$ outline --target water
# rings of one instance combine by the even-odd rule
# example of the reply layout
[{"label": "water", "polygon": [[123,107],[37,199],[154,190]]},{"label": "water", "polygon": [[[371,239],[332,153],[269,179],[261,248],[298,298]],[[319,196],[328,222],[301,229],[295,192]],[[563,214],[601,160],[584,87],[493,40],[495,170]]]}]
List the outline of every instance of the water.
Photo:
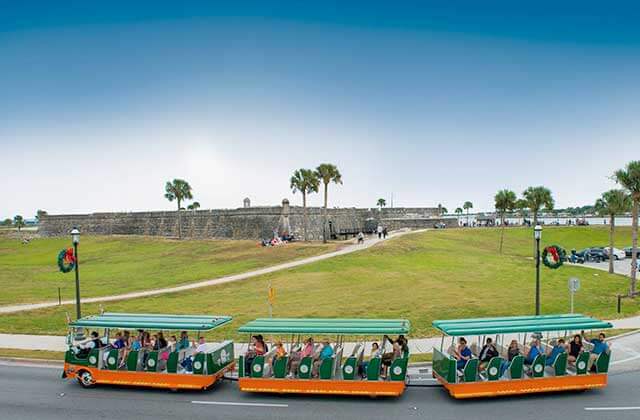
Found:
[{"label": "water", "polygon": [[[577,219],[584,219],[579,217],[564,217],[539,217],[538,220],[545,225],[550,225],[554,224],[567,225],[570,219],[574,225]],[[609,225],[609,217],[586,217],[584,218],[590,225]],[[620,216],[622,217],[616,217],[615,222],[616,226],[631,226],[632,222],[632,218],[630,217]],[[505,220],[512,224],[519,225],[522,221],[522,217],[506,217]],[[465,214],[458,218],[460,223],[461,224],[465,223],[467,219]],[[475,215],[469,214],[469,223],[472,224],[476,219]],[[532,220],[532,216],[526,219]]]}]

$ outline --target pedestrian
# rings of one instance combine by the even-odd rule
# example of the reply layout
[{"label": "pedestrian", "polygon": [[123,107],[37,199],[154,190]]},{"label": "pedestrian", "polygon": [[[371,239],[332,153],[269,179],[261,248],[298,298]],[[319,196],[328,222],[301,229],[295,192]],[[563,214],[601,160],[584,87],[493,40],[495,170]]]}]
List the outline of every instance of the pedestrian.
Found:
[{"label": "pedestrian", "polygon": [[387,228],[385,226],[383,229],[383,238],[386,239],[388,232]]},{"label": "pedestrian", "polygon": [[383,229],[384,228],[380,225],[378,225],[377,228],[377,234],[379,239],[382,239]]}]

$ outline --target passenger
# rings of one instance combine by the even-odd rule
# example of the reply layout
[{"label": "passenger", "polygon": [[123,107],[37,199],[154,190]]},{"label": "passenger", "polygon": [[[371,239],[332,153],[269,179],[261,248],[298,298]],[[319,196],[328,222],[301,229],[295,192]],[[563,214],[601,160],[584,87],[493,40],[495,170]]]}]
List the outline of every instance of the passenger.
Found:
[{"label": "passenger", "polygon": [[199,337],[197,345],[196,344],[194,340],[193,345],[195,349],[195,354],[201,353],[205,353],[207,350],[207,346],[206,342],[205,337],[201,336],[202,337]]},{"label": "passenger", "polygon": [[566,351],[566,346],[564,338],[559,338],[547,354],[546,365],[548,366],[552,366],[558,356]]},{"label": "passenger", "polygon": [[365,360],[361,361],[358,367],[358,373],[363,379],[367,377],[368,367],[370,360],[376,357],[381,357],[381,352],[379,344],[375,341],[372,345],[369,360]]},{"label": "passenger", "polygon": [[185,350],[189,348],[190,347],[190,343],[187,331],[182,331],[181,334],[180,339],[177,344],[176,346],[176,350],[180,351],[181,350]]},{"label": "passenger", "polygon": [[290,361],[290,372],[289,377],[297,376],[299,366],[303,358],[313,356],[314,347],[314,343],[313,338],[309,337],[304,343],[304,346],[300,352],[296,352],[292,353]]},{"label": "passenger", "polygon": [[103,344],[99,337],[98,332],[94,331],[90,333],[90,340],[82,344],[78,345],[78,349],[77,356],[80,358],[86,358],[91,351],[91,350],[95,348],[99,348],[103,347]]},{"label": "passenger", "polygon": [[112,345],[113,348],[119,350],[124,348],[125,346],[125,342],[124,340],[121,332],[117,332],[115,336],[115,340]]},{"label": "passenger", "polygon": [[454,357],[457,361],[456,365],[457,369],[464,369],[465,365],[466,365],[467,361],[471,359],[473,355],[471,351],[467,345],[467,341],[464,337],[460,337],[458,347],[454,351]]},{"label": "passenger", "polygon": [[264,340],[263,336],[260,334],[256,336],[258,341],[259,341],[264,349],[264,353],[268,353],[269,349],[268,346]]},{"label": "passenger", "polygon": [[484,345],[481,350],[479,354],[479,370],[484,370],[486,366],[492,358],[497,357],[499,354],[493,342],[492,338],[487,337]]},{"label": "passenger", "polygon": [[160,350],[166,348],[168,345],[167,341],[164,337],[162,332],[159,332],[156,336],[155,350]]},{"label": "passenger", "polygon": [[257,356],[266,354],[265,347],[265,343],[259,338],[262,336],[252,336],[247,353],[245,355],[245,373],[250,375],[252,363]]},{"label": "passenger", "polygon": [[544,354],[542,350],[540,345],[540,341],[536,338],[535,338],[530,342],[530,347],[525,357],[525,359],[524,363],[528,365],[530,365],[534,363],[536,357],[540,354]]},{"label": "passenger", "polygon": [[128,330],[125,330],[123,336],[123,340],[125,344],[122,353],[121,361],[118,367],[119,369],[124,367],[126,363],[127,358],[131,351],[133,341]]},{"label": "passenger", "polygon": [[503,376],[506,371],[515,357],[520,355],[520,350],[518,345],[517,340],[512,340],[507,351],[507,361],[502,361],[500,369],[501,369],[500,376]]},{"label": "passenger", "polygon": [[151,339],[150,346],[150,350],[157,350],[159,349],[158,345],[159,345],[158,339],[158,335],[156,334],[154,334]]},{"label": "passenger", "polygon": [[[403,353],[403,347],[406,347],[406,339],[401,335],[394,341],[386,335],[382,338],[386,342],[388,341],[392,346],[392,352],[383,352],[381,361],[382,365],[382,376],[384,379],[387,375],[388,368],[389,368],[395,359],[402,357]],[[384,348],[384,342],[383,345]]]},{"label": "passenger", "polygon": [[273,367],[275,363],[276,360],[283,358],[287,356],[287,353],[281,341],[277,341],[275,344],[275,353],[273,357],[271,358],[270,362],[272,369],[272,373],[273,371]]},{"label": "passenger", "polygon": [[312,376],[317,378],[319,375],[319,369],[321,364],[323,360],[333,357],[334,351],[328,340],[323,341],[323,346],[319,355],[318,359],[314,361],[313,365]]},{"label": "passenger", "polygon": [[597,338],[590,339],[584,338],[585,341],[593,345],[593,348],[590,353],[589,359],[588,370],[594,372],[597,370],[594,364],[600,354],[605,353],[609,350],[609,346],[604,339],[606,338],[605,334],[601,332]]},{"label": "passenger", "polygon": [[578,357],[583,351],[584,349],[581,335],[577,334],[573,338],[573,340],[569,344],[569,352],[568,359],[569,363],[575,363]]},{"label": "passenger", "polygon": [[408,341],[404,335],[399,335],[397,341],[398,341],[402,351],[402,357],[407,357],[409,356],[409,352]]},{"label": "passenger", "polygon": [[169,340],[168,347],[169,352],[173,352],[177,350],[177,339],[175,335],[172,335]]}]

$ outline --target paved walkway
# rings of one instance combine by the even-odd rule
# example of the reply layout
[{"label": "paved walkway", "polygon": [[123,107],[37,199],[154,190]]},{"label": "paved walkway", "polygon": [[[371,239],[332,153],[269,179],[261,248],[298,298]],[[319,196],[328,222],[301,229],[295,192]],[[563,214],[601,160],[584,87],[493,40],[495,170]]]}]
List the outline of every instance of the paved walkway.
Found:
[{"label": "paved walkway", "polygon": [[[262,275],[292,268],[339,256],[348,254],[369,248],[385,240],[374,237],[365,239],[364,244],[359,244],[353,243],[335,251],[311,257],[293,261],[252,271],[187,284],[173,287],[140,291],[123,294],[107,296],[87,298],[82,298],[82,303],[93,303],[124,300],[181,292],[206,287],[238,281]],[[0,306],[0,314],[13,313],[45,308],[54,307],[59,305],[57,301],[27,304],[22,304],[6,306]],[[402,230],[391,232],[387,240],[408,234],[422,232],[427,229],[421,230]],[[75,300],[63,300],[61,305],[70,305],[75,304]]]},{"label": "paved walkway", "polygon": [[[631,271],[631,258],[624,258],[626,259],[614,261],[614,273],[630,277]],[[609,262],[607,261],[598,263],[594,262],[587,262],[583,264],[577,264],[567,263],[573,265],[580,267],[580,266],[590,268],[608,272],[609,266]]]}]

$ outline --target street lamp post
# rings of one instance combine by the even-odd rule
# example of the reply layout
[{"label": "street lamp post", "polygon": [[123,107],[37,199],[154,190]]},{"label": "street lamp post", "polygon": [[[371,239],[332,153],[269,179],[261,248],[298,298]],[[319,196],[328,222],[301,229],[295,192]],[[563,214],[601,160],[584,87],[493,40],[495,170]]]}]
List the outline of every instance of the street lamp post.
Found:
[{"label": "street lamp post", "polygon": [[535,314],[540,316],[540,243],[542,232],[542,228],[539,224],[534,227],[534,236],[536,243],[536,280],[535,303]]},{"label": "street lamp post", "polygon": [[78,246],[80,238],[80,232],[75,226],[71,231],[72,242],[74,247],[75,265],[75,275],[76,297],[76,311],[77,319],[81,319],[80,294],[79,271]]}]

